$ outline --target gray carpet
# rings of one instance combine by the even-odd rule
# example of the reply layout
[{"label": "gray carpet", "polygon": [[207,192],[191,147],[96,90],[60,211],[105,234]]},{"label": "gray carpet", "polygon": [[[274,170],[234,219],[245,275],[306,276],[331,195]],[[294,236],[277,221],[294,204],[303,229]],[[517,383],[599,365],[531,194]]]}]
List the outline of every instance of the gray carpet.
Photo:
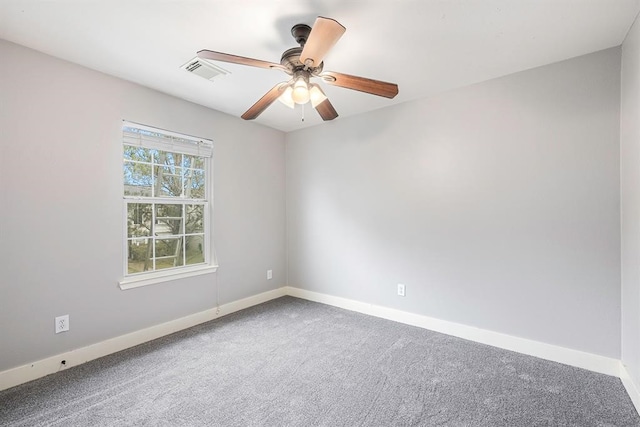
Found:
[{"label": "gray carpet", "polygon": [[68,370],[0,392],[0,426],[397,426],[639,426],[640,420],[619,379],[400,324],[290,297],[284,297]]}]

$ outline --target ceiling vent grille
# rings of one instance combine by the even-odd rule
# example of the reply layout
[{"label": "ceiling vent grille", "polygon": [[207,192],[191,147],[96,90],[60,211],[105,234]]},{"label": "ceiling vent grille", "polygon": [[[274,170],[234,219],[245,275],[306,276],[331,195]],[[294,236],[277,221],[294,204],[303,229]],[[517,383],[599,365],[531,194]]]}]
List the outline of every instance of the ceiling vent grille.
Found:
[{"label": "ceiling vent grille", "polygon": [[181,66],[181,68],[195,75],[205,78],[205,79],[213,81],[213,80],[223,76],[229,74],[230,72],[224,69],[202,59],[196,57]]}]

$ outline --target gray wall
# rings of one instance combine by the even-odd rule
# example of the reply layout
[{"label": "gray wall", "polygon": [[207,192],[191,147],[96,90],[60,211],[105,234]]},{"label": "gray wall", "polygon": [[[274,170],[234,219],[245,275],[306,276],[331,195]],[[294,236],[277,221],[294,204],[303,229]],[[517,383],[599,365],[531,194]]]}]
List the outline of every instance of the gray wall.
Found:
[{"label": "gray wall", "polygon": [[[215,287],[219,283],[221,304],[285,285],[285,149],[283,133],[253,124],[0,40],[0,272],[0,371],[214,307]],[[215,241],[220,267],[218,273],[124,291],[116,285],[122,275],[123,241],[121,119],[214,139],[214,197]],[[54,335],[54,316],[70,314],[70,332]],[[274,280],[265,280],[268,267],[274,270]]]},{"label": "gray wall", "polygon": [[[615,48],[511,75],[430,98],[391,107],[286,135],[287,193],[288,283],[293,286],[389,307],[610,357],[620,358],[620,257],[619,160],[620,48]],[[406,298],[396,296],[396,283],[406,284]]]},{"label": "gray wall", "polygon": [[622,257],[622,360],[636,385],[640,385],[640,22],[637,18],[622,47],[621,116],[621,205]]},{"label": "gray wall", "polygon": [[[0,371],[213,307],[217,282],[222,304],[284,285],[294,286],[386,306],[608,356],[620,357],[619,105],[620,50],[612,49],[483,83],[434,97],[348,118],[287,135],[5,42],[0,40],[0,264]],[[214,181],[215,242],[220,266],[219,273],[121,292],[116,284],[122,269],[122,212],[120,127],[122,118],[215,140]],[[638,248],[640,193],[638,177],[639,133],[638,24],[624,45],[622,133],[624,345],[623,358],[638,381],[640,370]],[[54,335],[53,317],[71,314],[71,332]],[[396,297],[396,283],[407,284],[407,297]],[[288,239],[289,268],[285,272],[285,234]],[[274,281],[264,280],[267,268],[274,269]],[[285,233],[285,138],[287,202]]]}]

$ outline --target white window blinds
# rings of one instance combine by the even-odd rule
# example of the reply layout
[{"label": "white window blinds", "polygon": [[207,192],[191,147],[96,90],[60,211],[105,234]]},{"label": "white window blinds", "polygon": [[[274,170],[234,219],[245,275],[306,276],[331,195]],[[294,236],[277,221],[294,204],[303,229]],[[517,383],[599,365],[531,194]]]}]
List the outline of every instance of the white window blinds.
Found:
[{"label": "white window blinds", "polygon": [[213,153],[213,141],[207,139],[190,136],[147,126],[132,122],[123,121],[123,142],[128,145],[145,147],[146,148],[179,153],[204,157],[212,157]]}]

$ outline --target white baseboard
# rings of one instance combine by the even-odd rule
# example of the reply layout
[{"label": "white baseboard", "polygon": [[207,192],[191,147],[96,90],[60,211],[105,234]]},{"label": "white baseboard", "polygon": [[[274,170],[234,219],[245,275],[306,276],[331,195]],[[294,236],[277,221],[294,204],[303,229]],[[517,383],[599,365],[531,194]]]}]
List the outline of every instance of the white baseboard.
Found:
[{"label": "white baseboard", "polygon": [[423,328],[480,343],[537,357],[600,373],[620,377],[620,361],[616,359],[513,336],[447,321],[348,299],[319,293],[288,286],[285,294],[296,297],[330,305],[402,323]]},{"label": "white baseboard", "polygon": [[[283,287],[222,305],[218,309],[210,309],[184,317],[100,342],[8,370],[0,372],[0,390],[6,389],[78,365],[158,338],[241,310],[286,295],[286,289]],[[61,364],[62,359],[66,361],[65,365]]]},{"label": "white baseboard", "polygon": [[[18,385],[149,341],[238,311],[286,295],[326,304],[443,333],[481,343],[621,378],[636,408],[640,411],[640,388],[633,381],[619,360],[495,332],[389,308],[287,286],[222,305],[218,311],[211,309],[77,349],[8,370],[0,372],[0,391]],[[60,365],[62,360],[66,361],[65,366]]]},{"label": "white baseboard", "polygon": [[627,369],[624,364],[620,361],[620,369],[619,376],[625,388],[637,411],[640,413],[640,384],[637,384],[630,375]]}]

